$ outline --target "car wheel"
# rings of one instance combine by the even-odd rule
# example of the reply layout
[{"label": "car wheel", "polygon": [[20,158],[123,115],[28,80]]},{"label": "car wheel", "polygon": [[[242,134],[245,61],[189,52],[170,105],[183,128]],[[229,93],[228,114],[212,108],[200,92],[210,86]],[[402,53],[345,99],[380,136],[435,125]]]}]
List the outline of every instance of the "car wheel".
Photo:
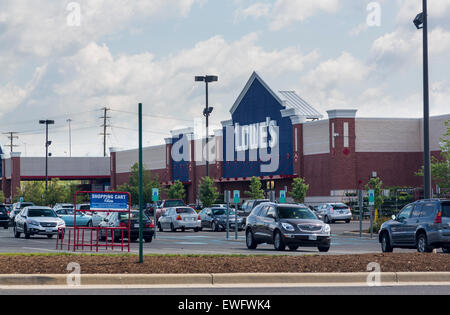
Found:
[{"label": "car wheel", "polygon": [[100,231],[99,240],[102,241],[106,241],[106,235],[102,235],[104,234]]},{"label": "car wheel", "polygon": [[319,253],[320,252],[321,252],[325,253],[329,251],[330,249],[330,245],[325,245],[327,246],[318,246]]},{"label": "car wheel", "polygon": [[278,231],[276,231],[275,235],[274,233],[274,238],[273,240],[274,244],[274,248],[278,251],[284,251],[286,247],[286,246],[282,237],[281,233]]},{"label": "car wheel", "polygon": [[257,247],[257,243],[254,237],[253,232],[249,229],[248,228],[246,235],[246,244],[248,249],[256,249]]},{"label": "car wheel", "polygon": [[211,228],[213,232],[217,232],[218,230],[217,224],[214,222],[212,222]]},{"label": "car wheel", "polygon": [[25,239],[30,239],[30,234],[29,233],[26,225],[24,225],[24,229]]},{"label": "car wheel", "polygon": [[194,232],[199,232],[201,230],[198,228],[194,228]]},{"label": "car wheel", "polygon": [[4,227],[5,230],[9,228],[8,227],[7,225],[5,226]]},{"label": "car wheel", "polygon": [[324,222],[328,224],[330,223],[329,218],[328,220],[328,216],[325,216],[324,218]]},{"label": "car wheel", "polygon": [[289,250],[291,251],[295,251],[300,247],[298,246],[289,246]]},{"label": "car wheel", "polygon": [[185,227],[182,227],[181,230],[183,232],[185,232]]},{"label": "car wheel", "polygon": [[15,225],[13,229],[14,233],[14,237],[16,238],[20,238],[21,234],[20,232],[17,232],[16,227]]},{"label": "car wheel", "polygon": [[393,248],[390,241],[389,236],[387,232],[384,232],[381,238],[381,244],[382,252],[385,253],[389,253],[393,252]]},{"label": "car wheel", "polygon": [[350,220],[349,220],[344,221],[348,224],[352,221]]},{"label": "car wheel", "polygon": [[433,247],[427,245],[427,238],[425,234],[423,234],[423,233],[419,235],[417,239],[417,251],[420,253],[430,253],[433,251]]},{"label": "car wheel", "polygon": [[93,227],[93,225],[92,221],[89,221],[87,225],[87,227]]},{"label": "car wheel", "polygon": [[172,232],[176,232],[176,230],[172,222],[170,226]]},{"label": "car wheel", "polygon": [[158,223],[158,226],[159,232],[164,232],[163,228],[162,227],[161,223]]},{"label": "car wheel", "polygon": [[153,239],[152,237],[148,237],[150,238],[146,238],[144,239],[146,243],[151,243]]}]

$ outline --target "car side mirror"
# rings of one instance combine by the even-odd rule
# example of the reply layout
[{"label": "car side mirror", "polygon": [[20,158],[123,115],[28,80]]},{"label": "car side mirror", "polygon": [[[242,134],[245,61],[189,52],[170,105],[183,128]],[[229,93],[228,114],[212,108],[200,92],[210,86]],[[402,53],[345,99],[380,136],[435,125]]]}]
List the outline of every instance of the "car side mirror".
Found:
[{"label": "car side mirror", "polygon": [[392,215],[392,220],[397,220],[397,216],[396,215]]}]

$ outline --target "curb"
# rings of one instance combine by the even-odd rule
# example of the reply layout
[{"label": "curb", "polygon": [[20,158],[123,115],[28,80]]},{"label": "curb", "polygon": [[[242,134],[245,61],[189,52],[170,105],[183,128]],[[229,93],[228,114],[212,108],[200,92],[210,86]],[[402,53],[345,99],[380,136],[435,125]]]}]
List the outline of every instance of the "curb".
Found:
[{"label": "curb", "polygon": [[[110,285],[114,286],[127,285],[205,285],[211,286],[212,285],[283,284],[313,285],[328,284],[356,284],[367,283],[368,276],[373,277],[372,273],[295,273],[237,273],[235,274],[151,274],[117,275],[85,274],[81,275],[81,285]],[[62,286],[69,285],[67,281],[73,279],[74,274],[60,275],[0,275],[0,286]],[[420,273],[416,272],[406,273],[408,272],[390,273],[380,273],[381,283],[400,284],[423,283],[450,283],[450,272],[432,272]]]}]

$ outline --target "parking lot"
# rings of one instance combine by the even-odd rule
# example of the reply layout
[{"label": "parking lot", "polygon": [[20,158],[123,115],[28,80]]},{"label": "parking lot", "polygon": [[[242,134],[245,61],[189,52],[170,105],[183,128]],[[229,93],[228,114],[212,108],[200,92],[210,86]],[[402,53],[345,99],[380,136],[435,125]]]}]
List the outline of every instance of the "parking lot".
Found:
[{"label": "parking lot", "polygon": [[[185,232],[158,232],[156,238],[150,243],[144,243],[144,254],[238,254],[245,255],[254,254],[271,255],[284,254],[293,255],[320,254],[316,248],[300,248],[294,252],[289,251],[281,252],[274,251],[273,245],[262,244],[255,250],[248,250],[245,243],[245,232],[239,232],[237,241],[235,237],[234,231],[230,231],[230,239],[226,241],[226,233],[205,231],[199,232],[187,231]],[[348,224],[342,223],[337,223],[332,225],[332,242],[330,251],[323,255],[376,253],[381,251],[376,234],[373,239],[366,237],[361,238],[357,235],[351,236],[344,232],[359,230],[359,222],[352,222]],[[0,230],[0,248],[3,253],[51,253],[58,252],[56,249],[56,238],[50,239],[43,237],[34,236],[29,239],[22,238],[18,239],[14,238],[11,227],[9,230]],[[138,253],[139,242],[135,242],[131,244],[131,253]],[[114,251],[102,249],[98,253],[118,253],[122,251],[116,248]],[[403,252],[415,252],[410,250],[395,250]],[[369,222],[364,222],[364,228],[367,229]],[[63,250],[67,251],[67,245]],[[91,252],[87,250],[82,252]]]}]

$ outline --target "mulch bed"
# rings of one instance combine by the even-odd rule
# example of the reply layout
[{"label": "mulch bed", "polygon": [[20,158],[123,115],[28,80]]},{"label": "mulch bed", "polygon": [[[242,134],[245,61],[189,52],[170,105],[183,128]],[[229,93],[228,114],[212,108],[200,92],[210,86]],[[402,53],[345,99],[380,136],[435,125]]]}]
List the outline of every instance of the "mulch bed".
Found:
[{"label": "mulch bed", "polygon": [[220,256],[146,256],[143,264],[138,264],[138,256],[4,256],[0,256],[0,274],[68,274],[67,266],[71,261],[80,264],[82,274],[155,274],[206,273],[253,273],[262,272],[267,273],[292,272],[311,273],[334,272],[346,273],[353,272],[366,272],[368,263],[375,262],[380,263],[382,272],[450,272],[450,254],[420,254],[416,253],[398,254],[386,254],[345,255],[333,256],[250,256],[246,257]]}]

